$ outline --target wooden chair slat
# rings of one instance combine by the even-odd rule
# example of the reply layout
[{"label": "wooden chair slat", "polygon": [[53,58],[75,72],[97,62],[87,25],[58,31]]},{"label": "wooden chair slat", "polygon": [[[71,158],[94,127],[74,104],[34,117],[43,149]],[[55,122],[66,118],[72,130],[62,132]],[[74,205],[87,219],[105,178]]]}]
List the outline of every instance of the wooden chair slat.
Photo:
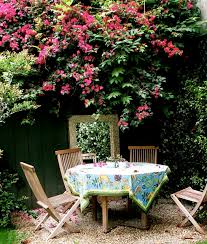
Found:
[{"label": "wooden chair slat", "polygon": [[70,168],[83,163],[82,155],[81,152],[80,148],[69,148],[71,149],[67,149],[55,151],[55,153],[57,156],[57,158],[60,170],[64,185],[66,189],[66,191],[70,192],[70,191],[69,187],[67,183],[64,179],[66,171]]},{"label": "wooden chair slat", "polygon": [[185,192],[187,193],[178,193],[177,192],[176,197],[187,200],[193,202],[198,202],[200,199],[200,197],[196,195],[194,195],[188,192],[189,193]]},{"label": "wooden chair slat", "polygon": [[157,152],[159,149],[159,147],[151,146],[128,146],[128,148],[130,152],[130,162],[144,162],[153,163],[157,163]]}]

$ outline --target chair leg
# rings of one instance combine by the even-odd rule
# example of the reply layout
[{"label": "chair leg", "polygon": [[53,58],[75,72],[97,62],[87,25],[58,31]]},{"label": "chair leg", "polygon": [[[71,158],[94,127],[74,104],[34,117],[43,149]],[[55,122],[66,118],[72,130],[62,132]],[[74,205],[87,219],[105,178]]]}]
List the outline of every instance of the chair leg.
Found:
[{"label": "chair leg", "polygon": [[38,224],[35,228],[35,231],[41,228],[41,226],[49,217],[49,215],[48,212]]},{"label": "chair leg", "polygon": [[[193,216],[197,215],[196,214],[196,212],[200,206],[200,204],[195,204],[197,205],[193,208],[194,209],[190,211],[190,215]],[[184,226],[189,220],[186,218],[180,223],[180,226]]]},{"label": "chair leg", "polygon": [[188,220],[193,224],[198,232],[202,234],[205,234],[205,232],[196,221],[191,215],[188,211],[179,200],[173,193],[171,196],[174,201],[180,209],[185,215]]},{"label": "chair leg", "polygon": [[66,222],[70,217],[76,209],[80,203],[80,202],[79,198],[70,209],[60,221],[56,227],[55,228],[53,232],[48,236],[47,240],[54,237],[56,234],[57,236],[57,234],[60,229]]},{"label": "chair leg", "polygon": [[131,210],[132,206],[132,201],[129,197],[128,195],[127,197],[127,213],[129,214]]},{"label": "chair leg", "polygon": [[67,204],[63,207],[63,209],[62,213],[65,213],[74,203],[75,202],[71,202]]}]

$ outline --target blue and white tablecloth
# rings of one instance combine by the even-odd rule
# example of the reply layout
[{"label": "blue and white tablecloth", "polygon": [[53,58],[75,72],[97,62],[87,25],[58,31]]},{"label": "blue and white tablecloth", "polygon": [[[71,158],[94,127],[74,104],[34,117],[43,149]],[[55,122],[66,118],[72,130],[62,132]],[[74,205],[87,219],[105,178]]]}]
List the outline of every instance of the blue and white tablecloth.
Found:
[{"label": "blue and white tablecloth", "polygon": [[157,194],[162,186],[168,179],[167,175],[171,170],[165,165],[154,164],[148,163],[138,163],[122,162],[118,163],[110,162],[105,163],[101,162],[100,163],[92,164],[79,165],[75,167],[68,169],[65,175],[65,179],[67,182],[73,194],[79,195],[81,199],[81,210],[85,209],[89,203],[89,196],[97,195],[104,196],[116,196],[127,195],[145,212],[147,212],[152,203],[154,198]]}]

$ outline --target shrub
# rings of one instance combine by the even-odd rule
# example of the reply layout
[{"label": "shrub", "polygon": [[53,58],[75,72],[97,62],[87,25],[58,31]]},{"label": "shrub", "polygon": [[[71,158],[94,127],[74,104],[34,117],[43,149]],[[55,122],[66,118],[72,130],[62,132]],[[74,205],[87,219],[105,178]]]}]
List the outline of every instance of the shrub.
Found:
[{"label": "shrub", "polygon": [[207,111],[206,107],[207,93],[207,82],[200,82],[197,78],[192,80],[186,80],[182,83],[183,87],[178,97],[177,95],[177,101],[174,105],[173,112],[163,125],[161,136],[161,141],[163,158],[163,162],[169,165],[172,171],[171,182],[173,188],[182,188],[190,185],[195,188],[203,190],[206,184],[207,164],[206,160],[207,156]]},{"label": "shrub", "polygon": [[96,153],[98,160],[106,160],[107,156],[108,158],[110,154],[110,135],[109,126],[107,123],[103,122],[95,122],[91,123],[80,123],[77,127],[77,144],[81,149],[83,153]]},{"label": "shrub", "polygon": [[[32,214],[32,212],[28,211],[25,205],[25,201],[27,198],[23,196],[19,198],[18,198],[14,192],[14,187],[18,181],[18,177],[17,174],[11,173],[7,170],[3,169],[1,165],[0,170],[0,228],[5,227],[11,226],[11,216],[12,212],[22,210]],[[0,150],[0,159],[4,151]]]},{"label": "shrub", "polygon": [[28,79],[29,74],[33,73],[34,71],[32,67],[34,63],[34,56],[27,54],[29,53],[25,50],[18,53],[2,52],[0,56],[0,124],[4,122],[9,117],[13,114],[22,111],[28,111],[38,108],[38,106],[34,100],[35,95],[28,91],[28,86],[26,90],[24,82],[25,77]]},{"label": "shrub", "polygon": [[26,211],[25,201],[27,198],[23,196],[24,197],[17,198],[16,194],[13,192],[13,188],[16,183],[17,183],[18,179],[18,178],[17,174],[12,174],[5,170],[4,172],[0,172],[0,183],[1,181],[0,188],[0,227],[6,227],[11,225],[11,213],[14,211],[19,211],[21,210]]}]

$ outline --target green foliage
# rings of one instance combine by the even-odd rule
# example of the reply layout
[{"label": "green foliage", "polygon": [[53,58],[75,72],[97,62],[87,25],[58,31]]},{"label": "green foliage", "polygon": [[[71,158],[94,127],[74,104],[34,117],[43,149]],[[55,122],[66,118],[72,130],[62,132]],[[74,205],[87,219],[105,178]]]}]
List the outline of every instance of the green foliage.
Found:
[{"label": "green foliage", "polygon": [[197,212],[196,216],[195,216],[197,221],[200,223],[206,222],[207,214],[207,209],[206,205],[204,205],[200,207]]},{"label": "green foliage", "polygon": [[13,229],[0,229],[0,243],[2,244],[6,243],[7,244],[20,244],[24,242],[21,242],[25,239],[26,235],[24,233],[20,233]]},{"label": "green foliage", "polygon": [[24,203],[26,199],[26,197],[22,196],[24,197],[17,198],[16,194],[13,192],[13,188],[16,183],[17,183],[18,179],[18,178],[17,174],[12,174],[10,173],[6,170],[0,172],[0,227],[4,227],[11,226],[11,213],[14,211],[19,211],[21,210],[26,211],[26,208]]},{"label": "green foliage", "polygon": [[183,88],[179,96],[177,96],[177,101],[174,105],[174,111],[169,118],[165,122],[162,131],[162,138],[161,145],[162,143],[163,162],[169,165],[172,171],[172,186],[175,188],[181,188],[190,185],[198,189],[204,189],[206,183],[207,165],[206,159],[207,157],[207,111],[206,107],[207,95],[207,82],[200,82],[196,79],[191,80],[185,80],[183,83]]},{"label": "green foliage", "polygon": [[98,160],[106,160],[106,158],[110,156],[110,137],[109,126],[107,123],[103,122],[93,122],[91,123],[81,123],[77,125],[77,144],[81,149],[83,153],[96,153]]},{"label": "green foliage", "polygon": [[7,81],[13,82],[15,79],[8,80],[9,75],[12,79],[14,77],[18,77],[17,83],[18,82],[19,84],[20,81],[19,76],[25,76],[32,75],[30,74],[35,72],[35,71],[32,66],[33,66],[35,61],[35,57],[33,55],[29,55],[27,50],[24,50],[18,53],[14,52],[10,52],[6,51],[1,53],[0,56],[0,72],[1,74],[8,73],[6,76],[7,76]]},{"label": "green foliage", "polygon": [[28,52],[25,50],[19,53],[2,52],[0,58],[0,123],[3,123],[9,117],[13,114],[22,111],[35,110],[38,106],[35,101],[33,101],[35,97],[33,93],[29,92],[28,89],[24,89],[23,77],[27,77],[34,72],[32,66],[35,60],[34,56],[28,55]]}]

